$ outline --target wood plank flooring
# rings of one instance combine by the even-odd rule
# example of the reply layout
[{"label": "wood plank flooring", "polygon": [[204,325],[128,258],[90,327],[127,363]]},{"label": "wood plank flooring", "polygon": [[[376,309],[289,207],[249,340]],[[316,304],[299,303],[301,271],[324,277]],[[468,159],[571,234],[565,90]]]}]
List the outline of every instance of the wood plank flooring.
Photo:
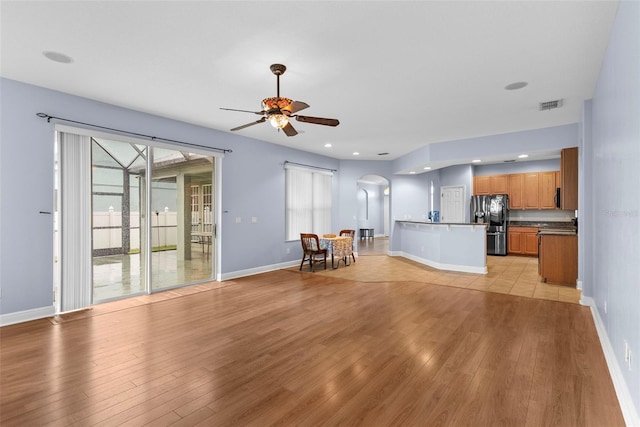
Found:
[{"label": "wood plank flooring", "polygon": [[230,425],[497,426],[620,426],[624,424],[589,309],[580,305],[406,280],[367,282],[287,269],[193,289],[97,306],[89,311],[0,328],[0,422],[1,426],[124,425],[225,426]]}]

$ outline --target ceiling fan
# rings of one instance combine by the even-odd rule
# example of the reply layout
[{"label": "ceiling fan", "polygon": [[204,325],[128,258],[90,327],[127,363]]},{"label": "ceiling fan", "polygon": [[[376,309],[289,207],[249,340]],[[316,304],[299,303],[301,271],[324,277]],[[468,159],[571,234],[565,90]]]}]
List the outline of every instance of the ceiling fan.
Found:
[{"label": "ceiling fan", "polygon": [[225,108],[221,110],[244,112],[255,114],[263,116],[259,120],[236,127],[229,130],[234,131],[243,129],[256,124],[262,123],[268,120],[276,129],[282,129],[285,134],[290,137],[299,134],[290,123],[290,119],[295,118],[296,121],[335,127],[340,123],[337,119],[324,118],[307,116],[302,116],[295,113],[309,107],[309,105],[300,101],[293,101],[288,98],[280,97],[280,76],[286,71],[286,67],[281,64],[271,64],[270,69],[277,79],[277,96],[263,99],[262,104],[263,109],[257,112],[253,111]]}]

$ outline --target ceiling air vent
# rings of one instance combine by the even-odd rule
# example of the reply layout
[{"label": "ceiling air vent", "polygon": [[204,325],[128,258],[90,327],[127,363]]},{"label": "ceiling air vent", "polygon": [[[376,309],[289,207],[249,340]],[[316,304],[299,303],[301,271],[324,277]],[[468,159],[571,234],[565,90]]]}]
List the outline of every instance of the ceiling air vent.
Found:
[{"label": "ceiling air vent", "polygon": [[542,111],[549,110],[561,107],[563,103],[563,99],[558,99],[560,100],[556,100],[544,102],[539,103],[539,110]]}]

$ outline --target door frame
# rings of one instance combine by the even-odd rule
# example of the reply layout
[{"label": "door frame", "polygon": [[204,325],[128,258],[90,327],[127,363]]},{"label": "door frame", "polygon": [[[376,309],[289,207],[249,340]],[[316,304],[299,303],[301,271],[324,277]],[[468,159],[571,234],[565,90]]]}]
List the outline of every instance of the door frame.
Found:
[{"label": "door frame", "polygon": [[460,215],[461,221],[455,221],[455,223],[464,223],[466,216],[466,211],[464,202],[466,199],[466,186],[462,185],[457,185],[453,186],[441,186],[440,189],[441,194],[440,207],[440,216],[441,220],[444,219],[444,222],[453,222],[446,219],[449,215],[448,212],[445,216],[445,193],[449,193],[452,190],[456,190],[461,189],[462,193],[461,216]]},{"label": "door frame", "polygon": [[[91,129],[77,127],[55,123],[54,128],[54,144],[59,145],[59,134],[63,132],[91,137],[102,138],[127,143],[139,144],[151,147],[164,148],[172,150],[187,151],[211,157],[213,161],[212,187],[213,193],[213,231],[211,247],[212,251],[212,270],[210,278],[201,281],[208,282],[212,280],[222,281],[221,260],[222,237],[221,233],[222,225],[222,161],[224,153],[209,151],[203,148],[187,147],[177,144],[166,143],[138,138]],[[54,306],[56,313],[61,313],[62,308],[60,295],[65,285],[60,281],[60,239],[63,232],[58,220],[53,223],[54,241],[54,277],[53,284]],[[146,295],[154,292],[151,285],[150,265],[147,261],[145,274],[147,278]],[[148,242],[140,242],[151,248],[150,234],[146,233]],[[151,179],[147,183],[147,194],[150,194]],[[55,194],[56,203],[59,207],[59,194]],[[147,217],[150,217],[150,208],[147,204]],[[54,171],[59,168],[59,163],[54,167]],[[146,162],[151,160],[149,155]]]}]

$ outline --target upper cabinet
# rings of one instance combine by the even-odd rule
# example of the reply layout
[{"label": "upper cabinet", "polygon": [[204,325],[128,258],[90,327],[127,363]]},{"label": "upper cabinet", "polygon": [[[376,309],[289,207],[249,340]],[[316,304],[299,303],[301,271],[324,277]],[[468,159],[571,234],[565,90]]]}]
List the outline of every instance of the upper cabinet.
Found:
[{"label": "upper cabinet", "polygon": [[473,195],[487,195],[491,194],[490,189],[490,182],[489,180],[490,176],[474,176],[474,182]]},{"label": "upper cabinet", "polygon": [[523,190],[524,174],[509,174],[509,187],[508,189],[510,209],[523,209]]},{"label": "upper cabinet", "polygon": [[539,209],[556,209],[556,191],[558,184],[556,181],[556,172],[539,172]]},{"label": "upper cabinet", "polygon": [[540,209],[539,196],[539,173],[525,173],[523,179],[523,209]]},{"label": "upper cabinet", "polygon": [[560,203],[562,209],[569,210],[578,210],[578,147],[574,147],[561,150],[561,168],[560,173],[561,177],[561,181],[559,185],[561,189]]},{"label": "upper cabinet", "polygon": [[557,189],[560,188],[560,208],[569,210],[577,209],[577,148],[562,149],[561,170],[555,171],[533,172],[510,174],[474,176],[473,195],[508,194],[510,209],[519,209],[523,210],[536,209],[558,209],[557,199],[558,195]]},{"label": "upper cabinet", "polygon": [[509,190],[509,175],[503,175],[474,176],[474,183],[473,194],[477,195],[504,194],[508,194]]},{"label": "upper cabinet", "polygon": [[490,186],[491,194],[508,194],[509,189],[508,184],[508,177],[510,176],[506,175],[491,175],[489,180]]}]

